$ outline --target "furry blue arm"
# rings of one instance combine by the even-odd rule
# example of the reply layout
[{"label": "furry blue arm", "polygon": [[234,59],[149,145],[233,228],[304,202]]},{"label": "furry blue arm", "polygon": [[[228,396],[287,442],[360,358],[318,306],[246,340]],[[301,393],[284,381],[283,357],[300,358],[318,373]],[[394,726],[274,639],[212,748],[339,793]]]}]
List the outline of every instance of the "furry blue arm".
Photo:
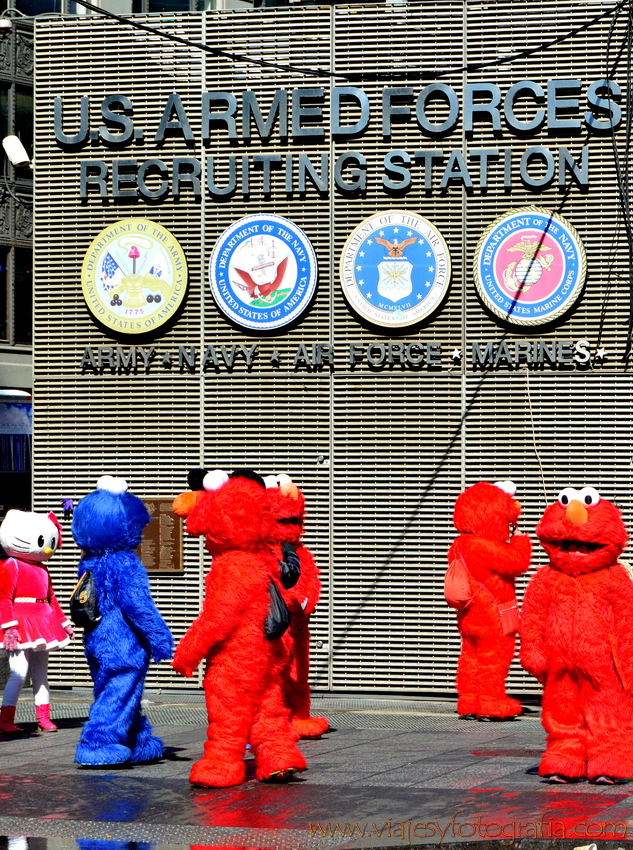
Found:
[{"label": "furry blue arm", "polygon": [[166,624],[157,609],[151,596],[148,579],[144,566],[136,556],[130,553],[119,553],[119,557],[124,557],[127,562],[125,568],[121,570],[118,591],[118,605],[132,629],[143,636],[149,645],[153,658],[157,662],[171,658],[173,654],[173,638]]}]

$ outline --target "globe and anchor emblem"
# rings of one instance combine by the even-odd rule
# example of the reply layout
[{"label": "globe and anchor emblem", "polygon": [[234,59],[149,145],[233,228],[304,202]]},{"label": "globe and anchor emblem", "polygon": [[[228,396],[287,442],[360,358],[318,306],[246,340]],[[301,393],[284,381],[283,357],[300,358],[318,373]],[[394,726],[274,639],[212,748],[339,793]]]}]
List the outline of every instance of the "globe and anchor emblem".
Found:
[{"label": "globe and anchor emblem", "polygon": [[527,290],[540,281],[544,271],[551,271],[554,260],[554,254],[543,252],[554,250],[552,246],[547,247],[542,244],[542,235],[524,236],[521,241],[507,248],[507,252],[523,252],[523,258],[517,262],[509,263],[503,271],[503,280],[508,289],[515,292]]}]

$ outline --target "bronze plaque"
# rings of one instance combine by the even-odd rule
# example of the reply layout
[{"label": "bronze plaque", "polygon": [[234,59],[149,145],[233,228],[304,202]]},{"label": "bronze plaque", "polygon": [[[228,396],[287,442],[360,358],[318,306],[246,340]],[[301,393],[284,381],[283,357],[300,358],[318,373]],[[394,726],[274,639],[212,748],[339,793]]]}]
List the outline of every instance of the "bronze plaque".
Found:
[{"label": "bronze plaque", "polygon": [[137,552],[148,572],[183,572],[182,543],[182,518],[174,514],[172,508],[173,498],[143,498],[151,519],[144,531],[142,542]]}]

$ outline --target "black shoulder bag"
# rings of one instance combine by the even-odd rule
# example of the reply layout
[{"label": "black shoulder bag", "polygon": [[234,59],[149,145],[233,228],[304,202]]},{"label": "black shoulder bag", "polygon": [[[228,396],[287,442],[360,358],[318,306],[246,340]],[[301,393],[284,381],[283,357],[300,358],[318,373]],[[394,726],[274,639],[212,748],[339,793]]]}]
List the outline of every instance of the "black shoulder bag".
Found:
[{"label": "black shoulder bag", "polygon": [[96,627],[101,618],[98,608],[94,578],[93,574],[90,570],[86,570],[77,583],[70,597],[70,618],[75,625],[89,631]]},{"label": "black shoulder bag", "polygon": [[264,626],[265,636],[270,639],[275,639],[281,637],[289,627],[290,623],[290,613],[275,582],[271,579],[268,586],[269,596],[269,605],[268,612]]}]

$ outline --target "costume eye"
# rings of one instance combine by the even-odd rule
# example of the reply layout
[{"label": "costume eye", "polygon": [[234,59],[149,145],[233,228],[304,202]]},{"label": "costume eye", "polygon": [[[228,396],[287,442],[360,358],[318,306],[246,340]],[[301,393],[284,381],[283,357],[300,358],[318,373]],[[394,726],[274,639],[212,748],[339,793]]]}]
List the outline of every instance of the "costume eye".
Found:
[{"label": "costume eye", "polygon": [[273,489],[278,487],[279,485],[278,481],[277,476],[273,475],[269,475],[264,478],[264,482],[267,489]]},{"label": "costume eye", "polygon": [[599,503],[600,499],[600,494],[595,488],[591,487],[585,487],[580,491],[579,495],[579,499],[583,504],[588,505],[595,505]]},{"label": "costume eye", "polygon": [[57,536],[53,535],[49,544],[51,549],[54,550],[57,546]]},{"label": "costume eye", "polygon": [[40,548],[44,546],[44,539],[43,535],[39,535],[37,542],[37,543]]},{"label": "costume eye", "polygon": [[206,474],[202,482],[204,490],[208,492],[214,491],[220,489],[229,478],[228,474],[224,470],[216,469]]},{"label": "costume eye", "polygon": [[287,474],[277,475],[277,480],[279,484],[280,493],[285,496],[295,499],[299,499],[299,491],[296,485]]},{"label": "costume eye", "polygon": [[516,496],[517,490],[515,483],[510,480],[500,481],[494,482],[496,486],[512,497]]},{"label": "costume eye", "polygon": [[559,503],[565,507],[570,504],[572,500],[580,498],[579,493],[573,488],[569,487],[562,490],[559,494],[558,499]]}]

